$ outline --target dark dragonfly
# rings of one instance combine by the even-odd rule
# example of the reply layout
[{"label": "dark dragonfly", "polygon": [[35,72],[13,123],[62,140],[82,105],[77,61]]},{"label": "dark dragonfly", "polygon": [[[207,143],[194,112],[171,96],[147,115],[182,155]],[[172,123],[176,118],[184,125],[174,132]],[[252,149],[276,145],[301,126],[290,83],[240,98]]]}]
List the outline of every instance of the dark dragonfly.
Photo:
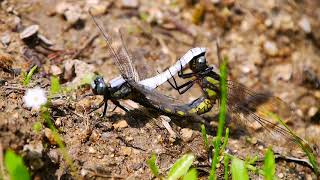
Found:
[{"label": "dark dragonfly", "polygon": [[[167,81],[172,75],[177,73],[194,58],[206,51],[205,48],[198,47],[191,49],[186,53],[172,66],[166,70],[152,77],[141,80],[145,75],[138,72],[134,64],[132,53],[133,52],[129,53],[130,50],[125,46],[124,39],[123,35],[124,35],[123,29],[120,29],[119,32],[120,40],[122,45],[118,48],[114,48],[111,46],[115,46],[112,42],[111,38],[108,34],[103,33],[104,39],[106,40],[109,51],[112,56],[115,61],[116,59],[116,64],[120,71],[121,76],[115,78],[106,83],[105,82],[102,76],[97,76],[91,84],[91,88],[94,94],[98,95],[102,95],[104,99],[98,106],[90,111],[90,113],[100,108],[104,105],[103,116],[106,114],[108,99],[112,102],[118,107],[119,107],[125,111],[129,111],[125,107],[120,104],[118,100],[130,99],[146,107],[154,107],[154,104],[150,103],[150,102],[141,91],[144,89],[146,94],[150,94],[155,93],[152,97],[156,97],[158,99],[163,99],[166,105],[160,107],[166,107],[173,103],[172,99],[166,96],[160,94],[153,91],[155,89],[159,86]],[[101,32],[104,32],[102,28],[96,21],[94,17],[92,16],[95,23],[99,28]]]},{"label": "dark dragonfly", "polygon": [[[203,114],[209,111],[219,99],[219,74],[216,68],[208,66],[205,57],[205,50],[202,51],[195,47],[198,51],[188,61],[192,73],[188,74],[183,73],[183,64],[180,66],[181,58],[179,62],[178,75],[183,78],[192,78],[194,79],[180,86],[174,80],[174,84],[170,83],[173,87],[181,93],[185,92],[195,84],[199,84],[202,89],[202,95],[198,98],[190,103],[185,104],[175,100],[170,97],[157,92],[154,88],[150,88],[139,80],[138,73],[133,64],[134,59],[124,42],[121,31],[119,32],[122,42],[122,48],[118,49],[112,43],[111,38],[97,22],[94,17],[92,17],[102,34],[107,43],[107,47],[125,82],[120,87],[116,89],[116,92],[111,88],[107,86],[101,77],[96,78],[92,87],[96,94],[104,95],[105,100],[109,99],[117,105],[121,107],[116,100],[121,99],[130,99],[146,107],[154,108],[173,115],[184,116],[190,116],[198,118],[200,114]],[[239,84],[232,81],[228,81],[228,106],[229,114],[236,124],[241,124],[253,133],[258,130],[262,132],[260,137],[263,141],[268,140],[273,144],[279,144],[278,142],[285,144],[294,144],[298,143],[307,144],[304,140],[294,135],[288,130],[280,124],[269,118],[269,112],[273,112],[284,117],[291,112],[286,103],[273,96],[265,94],[259,94],[252,91]],[[165,77],[164,82],[170,78]],[[165,71],[170,74],[171,70]],[[173,71],[172,75],[176,74]]]}]

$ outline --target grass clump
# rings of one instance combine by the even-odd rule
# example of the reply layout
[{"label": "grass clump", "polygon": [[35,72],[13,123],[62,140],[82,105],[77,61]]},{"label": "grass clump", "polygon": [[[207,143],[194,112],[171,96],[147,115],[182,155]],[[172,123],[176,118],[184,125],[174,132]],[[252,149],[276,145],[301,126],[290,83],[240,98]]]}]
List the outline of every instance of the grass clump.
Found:
[{"label": "grass clump", "polygon": [[196,180],[197,178],[197,170],[194,168],[190,168],[195,158],[195,157],[193,154],[189,153],[184,155],[175,162],[172,166],[168,173],[166,178],[163,178],[159,172],[159,168],[156,163],[156,154],[153,153],[150,158],[150,159],[147,160],[147,163],[150,169],[154,176],[161,179],[174,180],[182,178],[186,180]]},{"label": "grass clump", "polygon": [[267,180],[271,180],[275,179],[275,171],[276,167],[275,162],[275,158],[273,153],[271,149],[269,148],[266,153],[265,155],[264,162],[263,173],[264,171],[264,179]]},{"label": "grass clump", "polygon": [[147,160],[147,164],[149,167],[151,171],[155,177],[158,177],[159,173],[159,168],[156,163],[156,154],[154,153],[153,152],[150,158],[150,159]]},{"label": "grass clump", "polygon": [[32,67],[28,73],[23,73],[23,82],[22,82],[24,86],[27,86],[30,82],[31,79],[33,75],[36,71],[38,67],[36,66],[38,65],[36,65]]}]

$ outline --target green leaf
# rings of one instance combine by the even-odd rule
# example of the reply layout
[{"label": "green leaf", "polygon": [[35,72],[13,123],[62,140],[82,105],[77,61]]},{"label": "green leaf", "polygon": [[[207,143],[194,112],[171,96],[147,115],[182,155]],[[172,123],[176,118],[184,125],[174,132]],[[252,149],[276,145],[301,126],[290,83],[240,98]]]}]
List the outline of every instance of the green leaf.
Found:
[{"label": "green leaf", "polygon": [[275,164],[275,160],[274,155],[271,149],[269,148],[266,153],[264,161],[264,166],[263,168],[264,172],[264,176],[265,180],[270,180],[274,179],[276,165]]},{"label": "green leaf", "polygon": [[205,147],[208,151],[209,148],[208,139],[205,127],[202,123],[201,127],[201,131],[202,137],[204,141]]},{"label": "green leaf", "polygon": [[33,66],[29,72],[27,73],[29,74],[24,74],[25,78],[24,76],[23,82],[23,85],[26,86],[28,85],[33,75],[37,69],[37,65],[36,65],[34,66]]},{"label": "green leaf", "polygon": [[181,157],[181,158],[176,161],[170,170],[168,174],[167,180],[175,180],[181,177],[187,173],[195,158],[196,157],[192,154],[186,154]]},{"label": "green leaf", "polygon": [[59,80],[59,78],[55,76],[51,76],[51,83],[50,94],[53,95],[59,93],[61,90],[61,86]]},{"label": "green leaf", "polygon": [[7,150],[5,154],[5,166],[7,170],[11,180],[29,180],[30,178],[30,176],[28,170],[24,164],[23,159],[19,156],[15,154],[12,150]]},{"label": "green leaf", "polygon": [[183,180],[197,180],[198,174],[197,170],[194,168],[192,168],[192,170],[191,168],[183,178]]},{"label": "green leaf", "polygon": [[233,158],[232,160],[231,167],[232,179],[235,180],[248,180],[249,178],[248,173],[245,162],[237,158]]},{"label": "green leaf", "polygon": [[147,160],[147,163],[149,167],[150,168],[152,173],[153,173],[153,175],[157,177],[159,174],[159,169],[156,163],[156,154],[154,153],[153,152],[150,158],[150,159]]}]

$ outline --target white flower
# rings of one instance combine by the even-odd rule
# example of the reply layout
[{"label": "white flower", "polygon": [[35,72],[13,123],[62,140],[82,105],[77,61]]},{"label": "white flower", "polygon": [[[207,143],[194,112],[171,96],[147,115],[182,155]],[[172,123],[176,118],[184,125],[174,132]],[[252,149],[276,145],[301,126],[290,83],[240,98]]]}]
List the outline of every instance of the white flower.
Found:
[{"label": "white flower", "polygon": [[24,102],[27,107],[31,107],[32,109],[39,110],[41,105],[45,104],[47,101],[47,97],[46,97],[44,89],[43,89],[39,87],[34,87],[33,89],[29,89],[27,90],[23,99]]}]

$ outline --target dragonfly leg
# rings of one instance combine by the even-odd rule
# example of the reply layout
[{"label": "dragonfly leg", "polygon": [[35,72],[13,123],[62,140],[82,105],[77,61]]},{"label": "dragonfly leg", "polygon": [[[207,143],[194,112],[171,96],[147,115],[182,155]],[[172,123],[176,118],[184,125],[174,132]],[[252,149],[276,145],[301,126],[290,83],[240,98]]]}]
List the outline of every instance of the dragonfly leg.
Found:
[{"label": "dragonfly leg", "polygon": [[209,67],[207,68],[202,72],[201,72],[198,74],[205,75],[213,70],[213,67]]},{"label": "dragonfly leg", "polygon": [[172,75],[172,78],[174,82],[174,84],[169,80],[167,80],[168,82],[171,86],[173,88],[179,92],[179,94],[183,94],[184,93],[192,87],[195,82],[195,80],[189,81],[181,85],[178,85],[174,77]]},{"label": "dragonfly leg", "polygon": [[102,116],[103,118],[106,114],[107,108],[108,107],[108,103],[106,101],[104,104],[104,108]]},{"label": "dragonfly leg", "polygon": [[111,101],[117,106],[115,107],[119,107],[126,112],[130,111],[129,110],[120,104],[119,101],[113,100]]},{"label": "dragonfly leg", "polygon": [[183,73],[183,70],[180,70],[178,73],[178,75],[179,77],[184,79],[193,77],[194,76],[198,74],[199,73],[190,72],[192,73]]},{"label": "dragonfly leg", "polygon": [[93,108],[88,112],[89,114],[101,108],[103,105],[107,103],[104,99],[103,101],[99,103],[99,105]]}]

